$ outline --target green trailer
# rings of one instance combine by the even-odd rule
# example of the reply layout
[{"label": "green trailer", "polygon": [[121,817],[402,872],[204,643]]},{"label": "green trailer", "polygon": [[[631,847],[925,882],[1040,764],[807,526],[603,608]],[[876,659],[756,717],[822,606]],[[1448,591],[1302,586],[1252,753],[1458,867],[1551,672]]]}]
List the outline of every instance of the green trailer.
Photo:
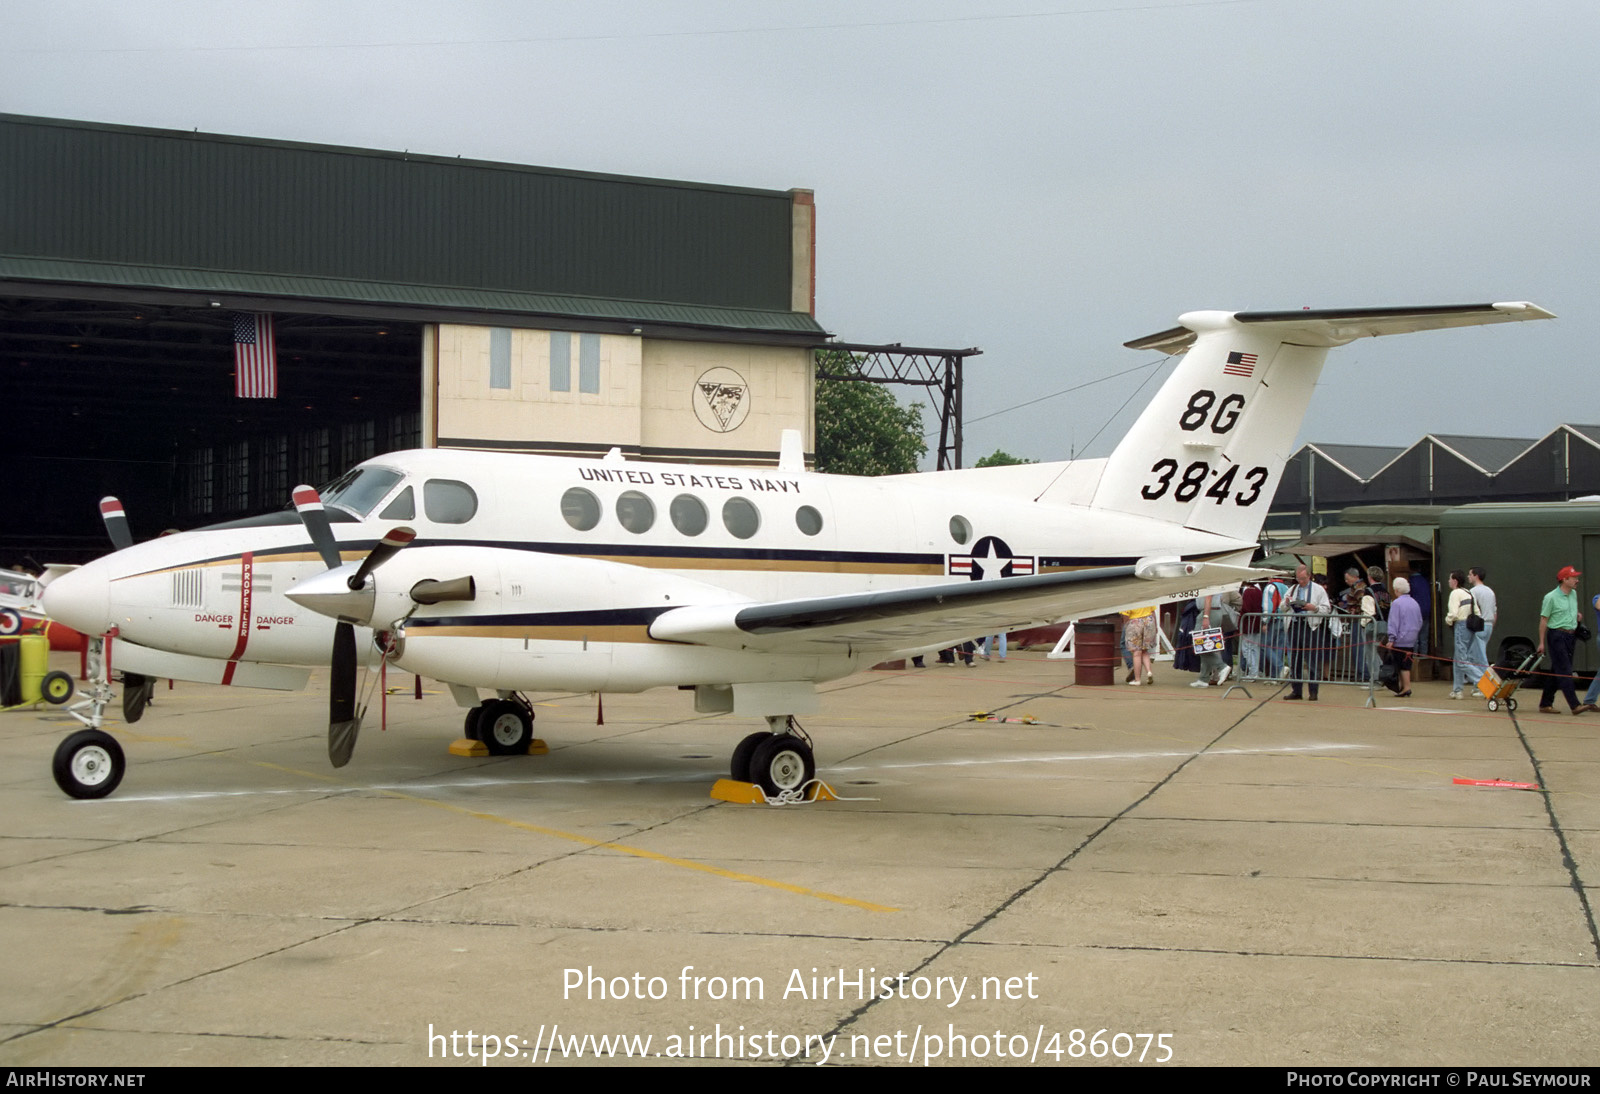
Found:
[{"label": "green trailer", "polygon": [[[1540,606],[1544,595],[1557,585],[1556,573],[1564,566],[1572,565],[1584,572],[1578,590],[1582,619],[1600,634],[1590,602],[1600,591],[1600,500],[1544,503],[1486,503],[1454,507],[1440,515],[1436,572],[1443,587],[1451,570],[1482,566],[1497,597],[1499,615],[1491,641],[1490,657],[1497,657],[1503,637],[1518,636],[1537,642]],[[1587,673],[1600,669],[1595,640],[1578,645],[1574,660],[1575,670]]]}]

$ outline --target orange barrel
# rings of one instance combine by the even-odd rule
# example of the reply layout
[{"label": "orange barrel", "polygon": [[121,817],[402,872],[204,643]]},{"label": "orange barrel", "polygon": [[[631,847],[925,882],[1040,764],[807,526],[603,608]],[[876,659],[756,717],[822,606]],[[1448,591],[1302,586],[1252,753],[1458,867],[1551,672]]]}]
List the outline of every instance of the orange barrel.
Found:
[{"label": "orange barrel", "polygon": [[1103,686],[1115,684],[1117,670],[1121,663],[1120,636],[1121,616],[1117,615],[1076,621],[1074,638],[1075,684],[1090,686]]}]

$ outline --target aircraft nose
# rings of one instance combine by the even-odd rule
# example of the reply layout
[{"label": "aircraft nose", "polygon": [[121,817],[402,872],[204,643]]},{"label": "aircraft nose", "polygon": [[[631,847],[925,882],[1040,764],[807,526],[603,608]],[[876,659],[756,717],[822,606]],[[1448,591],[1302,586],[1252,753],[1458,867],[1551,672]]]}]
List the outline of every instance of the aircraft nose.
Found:
[{"label": "aircraft nose", "polygon": [[44,588],[41,603],[48,617],[83,633],[91,635],[101,634],[109,629],[109,581],[102,568],[93,563],[58,576]]}]

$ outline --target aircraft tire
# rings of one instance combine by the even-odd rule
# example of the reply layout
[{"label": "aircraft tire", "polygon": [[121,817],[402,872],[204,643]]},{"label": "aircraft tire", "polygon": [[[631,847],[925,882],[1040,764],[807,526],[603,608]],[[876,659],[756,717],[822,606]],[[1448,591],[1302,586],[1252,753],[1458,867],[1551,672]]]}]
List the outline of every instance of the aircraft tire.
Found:
[{"label": "aircraft tire", "polygon": [[479,740],[479,720],[484,710],[483,703],[468,709],[465,716],[463,727],[463,735],[470,740]]},{"label": "aircraft tire", "polygon": [[105,797],[114,791],[122,779],[126,765],[123,750],[114,738],[101,730],[83,729],[64,739],[55,752],[52,767],[54,779],[63,792],[76,799],[96,799]]},{"label": "aircraft tire", "polygon": [[775,735],[769,731],[757,731],[742,739],[733,751],[730,766],[730,779],[741,782],[752,782],[751,770],[752,766],[751,762],[757,748]]},{"label": "aircraft tire", "polygon": [[55,670],[45,674],[40,681],[40,696],[47,702],[54,705],[64,704],[71,698],[75,689],[75,684],[71,675],[65,671]]},{"label": "aircraft tire", "polygon": [[479,737],[492,755],[505,755],[526,754],[532,739],[532,713],[519,703],[509,700],[495,700],[484,704],[478,722]]},{"label": "aircraft tire", "polygon": [[751,759],[751,780],[770,797],[783,792],[799,790],[815,777],[816,767],[813,751],[801,738],[788,734],[774,736],[757,747]]}]

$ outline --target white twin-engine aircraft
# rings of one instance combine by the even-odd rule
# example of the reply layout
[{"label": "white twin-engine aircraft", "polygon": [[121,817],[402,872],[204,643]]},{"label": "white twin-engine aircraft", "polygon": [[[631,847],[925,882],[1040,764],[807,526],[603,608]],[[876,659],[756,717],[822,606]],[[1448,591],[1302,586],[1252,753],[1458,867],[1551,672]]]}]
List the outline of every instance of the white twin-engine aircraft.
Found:
[{"label": "white twin-engine aircraft", "polygon": [[[801,788],[816,771],[811,745],[792,717],[817,709],[816,686],[880,662],[1023,626],[1145,605],[1260,575],[1249,561],[1328,349],[1360,337],[1554,316],[1529,302],[1436,307],[1183,314],[1179,327],[1126,345],[1186,355],[1110,458],[860,479],[804,471],[798,434],[787,434],[778,467],[736,468],[440,450],[393,452],[362,463],[323,493],[298,487],[295,509],[133,544],[115,498],[102,503],[116,552],[53,580],[43,595],[50,616],[90,635],[115,634],[115,664],[125,672],[124,713],[137,719],[154,677],[293,689],[332,657],[329,755],[336,767],[349,761],[358,728],[356,663],[388,654],[399,668],[446,682],[467,713],[467,732],[498,755],[527,750],[533,714],[524,691],[635,692],[663,685],[694,689],[696,709],[767,721],[734,750],[730,774],[773,793]],[[120,747],[97,726],[110,690],[103,687],[90,726],[64,741],[56,757],[57,782],[71,795],[95,798],[113,790],[124,770]]]}]

